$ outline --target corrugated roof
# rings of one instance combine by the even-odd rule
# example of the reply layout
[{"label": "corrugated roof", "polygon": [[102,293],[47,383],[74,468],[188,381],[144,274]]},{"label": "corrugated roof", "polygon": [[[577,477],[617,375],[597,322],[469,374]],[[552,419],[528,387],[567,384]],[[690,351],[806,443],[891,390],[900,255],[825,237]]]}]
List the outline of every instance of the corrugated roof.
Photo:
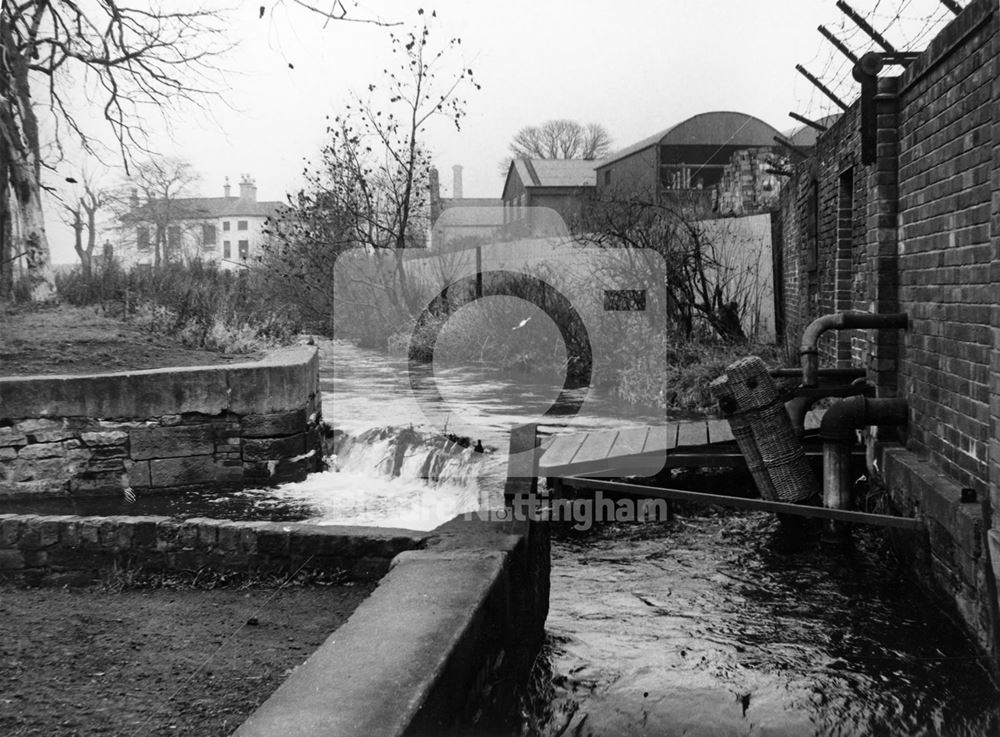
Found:
[{"label": "corrugated roof", "polygon": [[599,162],[598,166],[604,166],[655,145],[705,145],[774,146],[773,137],[779,134],[777,130],[762,120],[746,114],[732,111],[717,111],[696,115],[616,152],[603,162]]}]

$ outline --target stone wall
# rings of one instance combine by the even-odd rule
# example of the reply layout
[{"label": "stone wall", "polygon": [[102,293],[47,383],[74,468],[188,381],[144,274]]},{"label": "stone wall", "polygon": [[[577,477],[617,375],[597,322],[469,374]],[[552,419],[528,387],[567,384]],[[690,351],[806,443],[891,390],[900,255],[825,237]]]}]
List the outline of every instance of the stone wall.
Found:
[{"label": "stone wall", "polygon": [[276,351],[259,362],[225,366],[152,370],[90,376],[0,378],[0,497],[11,498],[45,495],[111,495],[130,487],[136,492],[160,492],[208,485],[235,488],[301,479],[321,465],[321,399],[318,383],[318,353],[312,346]]},{"label": "stone wall", "polygon": [[1,514],[0,519],[0,576],[30,584],[81,584],[97,579],[115,566],[121,569],[162,572],[208,570],[282,574],[303,571],[342,571],[359,580],[377,580],[385,574],[396,554],[421,546],[428,535],[412,531],[387,528],[346,527],[288,523],[229,521],[201,518],[173,521],[165,517],[108,517],[52,516]]}]

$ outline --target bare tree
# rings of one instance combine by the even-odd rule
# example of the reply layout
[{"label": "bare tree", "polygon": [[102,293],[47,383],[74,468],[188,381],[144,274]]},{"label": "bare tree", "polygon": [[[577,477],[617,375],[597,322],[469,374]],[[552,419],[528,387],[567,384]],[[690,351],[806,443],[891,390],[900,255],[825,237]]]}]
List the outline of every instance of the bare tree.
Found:
[{"label": "bare tree", "polygon": [[[19,224],[34,299],[45,299],[52,291],[49,251],[42,211],[42,168],[52,163],[43,161],[40,113],[53,132],[56,150],[61,154],[64,136],[70,136],[87,154],[98,154],[101,130],[109,130],[126,168],[134,153],[147,150],[143,123],[150,109],[171,109],[182,103],[202,103],[212,91],[213,58],[227,47],[220,12],[212,9],[179,10],[171,6],[127,6],[117,0],[87,3],[29,0],[0,4],[0,150],[0,179],[4,212],[0,219],[16,218]],[[76,112],[72,97],[83,81],[90,92],[88,109],[100,110],[98,130],[87,124],[87,116]],[[14,248],[6,242],[0,251],[10,255]]]},{"label": "bare tree", "polygon": [[568,119],[554,119],[535,126],[525,126],[514,135],[509,146],[510,156],[500,163],[501,176],[505,175],[513,158],[560,159],[573,159],[594,160],[604,157],[610,152],[612,141],[610,135],[602,125],[595,123],[584,124]]},{"label": "bare tree", "polygon": [[[460,93],[467,86],[478,88],[471,69],[452,65],[450,54],[461,42],[456,37],[434,46],[428,16],[419,10],[420,22],[412,31],[390,34],[394,54],[402,58],[398,68],[386,70],[383,82],[369,84],[366,98],[357,97],[328,127],[329,143],[324,147],[318,168],[307,172],[308,186],[291,199],[289,208],[271,230],[286,253],[292,254],[301,245],[312,243],[333,263],[345,250],[361,250],[370,256],[358,263],[361,267],[339,291],[331,282],[333,304],[344,313],[371,314],[377,301],[379,313],[390,310],[383,323],[399,323],[419,310],[418,296],[409,282],[401,250],[425,246],[429,221],[429,182],[430,156],[421,141],[433,118],[443,116],[459,129],[466,104]],[[332,237],[324,244],[314,242],[317,235],[325,233]],[[298,272],[290,267],[283,271],[291,276]]]},{"label": "bare tree", "polygon": [[116,205],[123,227],[134,230],[138,250],[153,249],[154,266],[158,267],[179,255],[185,229],[198,226],[192,222],[203,215],[189,202],[194,186],[200,178],[187,161],[175,157],[149,158],[133,167],[133,175],[121,190],[116,200]]},{"label": "bare tree", "polygon": [[83,192],[69,201],[62,203],[65,213],[67,222],[74,231],[74,249],[80,260],[83,273],[88,279],[92,273],[93,255],[98,237],[98,212],[107,207],[113,198],[110,192],[95,185],[89,176],[84,175],[82,184]]}]

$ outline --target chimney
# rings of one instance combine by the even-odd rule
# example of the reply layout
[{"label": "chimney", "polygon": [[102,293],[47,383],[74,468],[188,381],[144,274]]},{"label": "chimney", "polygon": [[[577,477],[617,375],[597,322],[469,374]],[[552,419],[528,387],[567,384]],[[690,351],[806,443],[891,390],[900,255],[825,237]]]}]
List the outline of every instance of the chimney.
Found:
[{"label": "chimney", "polygon": [[459,165],[453,165],[453,188],[452,197],[458,199],[463,198],[462,175],[463,166]]},{"label": "chimney", "polygon": [[240,188],[240,199],[248,200],[252,202],[256,201],[256,186],[254,181],[248,174],[244,174],[241,178],[239,186]]},{"label": "chimney", "polygon": [[438,170],[433,166],[429,168],[428,176],[431,202],[437,202],[440,198],[440,187]]},{"label": "chimney", "polygon": [[231,195],[231,187],[228,175],[225,179],[224,188],[224,197],[229,198]]},{"label": "chimney", "polygon": [[137,188],[133,187],[131,190],[129,201],[131,209],[136,210],[139,206],[139,200]]}]

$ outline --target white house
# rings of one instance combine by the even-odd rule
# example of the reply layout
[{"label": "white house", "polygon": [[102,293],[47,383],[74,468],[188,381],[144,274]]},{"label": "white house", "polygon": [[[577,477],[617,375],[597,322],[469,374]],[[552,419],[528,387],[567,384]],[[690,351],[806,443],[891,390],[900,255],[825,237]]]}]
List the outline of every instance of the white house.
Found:
[{"label": "white house", "polygon": [[161,258],[166,262],[199,258],[204,261],[216,261],[224,268],[231,269],[252,261],[270,237],[263,231],[267,218],[276,214],[284,205],[277,201],[256,201],[257,188],[253,178],[243,174],[239,184],[239,195],[234,197],[227,177],[223,197],[194,197],[151,201],[140,205],[137,194],[133,189],[132,209],[123,220],[126,224],[118,251],[121,262],[128,264],[154,264],[157,234],[161,233],[163,248]]}]

